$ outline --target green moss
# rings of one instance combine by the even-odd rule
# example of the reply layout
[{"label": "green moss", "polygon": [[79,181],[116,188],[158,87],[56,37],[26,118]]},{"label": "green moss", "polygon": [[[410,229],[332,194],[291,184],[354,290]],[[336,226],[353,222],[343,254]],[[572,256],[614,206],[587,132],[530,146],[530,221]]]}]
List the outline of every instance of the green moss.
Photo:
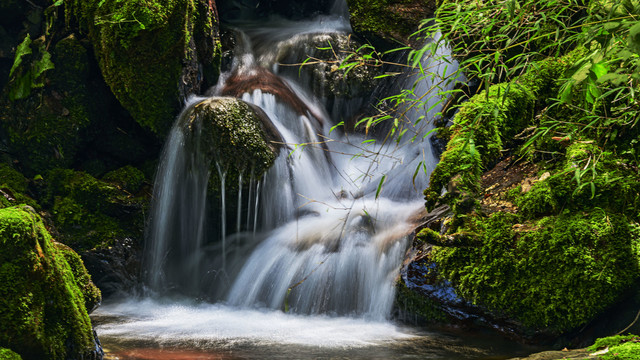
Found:
[{"label": "green moss", "polygon": [[9,347],[26,359],[58,359],[79,358],[90,355],[95,349],[92,328],[84,303],[82,292],[77,286],[71,269],[65,258],[55,247],[39,216],[29,207],[13,207],[0,210],[0,240],[3,250],[0,255],[0,347]]},{"label": "green moss", "polygon": [[45,199],[47,205],[51,208],[55,225],[60,233],[59,240],[77,250],[84,250],[99,247],[107,247],[112,245],[115,239],[140,233],[142,228],[143,217],[141,211],[149,200],[143,197],[137,198],[109,183],[98,180],[86,173],[65,169],[54,169],[47,174],[46,179],[48,183]]},{"label": "green moss", "polygon": [[595,343],[587,349],[590,351],[596,351],[608,348],[608,352],[599,356],[600,360],[634,360],[640,358],[640,338],[636,335],[617,335],[609,337],[597,339]]},{"label": "green moss", "polygon": [[545,181],[539,181],[527,192],[516,197],[515,203],[518,207],[519,213],[529,219],[551,214],[555,212],[559,209],[556,198],[549,182]]},{"label": "green moss", "polygon": [[[227,184],[233,187],[239,182],[231,179],[238,179],[238,173],[253,171],[254,176],[259,176],[268,170],[275,160],[279,148],[270,141],[277,139],[267,137],[270,132],[264,121],[271,121],[261,118],[256,110],[246,102],[233,98],[221,97],[207,99],[196,104],[187,113],[183,114],[182,123],[185,133],[191,132],[192,143],[184,144],[188,148],[197,149],[208,159],[216,159],[218,164],[227,172]],[[211,171],[212,177],[208,186],[218,187],[217,165],[213,161]]]},{"label": "green moss", "polygon": [[553,198],[551,201],[556,203],[559,208],[578,210],[595,206],[614,212],[620,212],[637,219],[640,206],[640,184],[637,180],[637,172],[612,153],[601,149],[593,143],[586,143],[576,142],[566,149],[565,161],[561,163],[551,177],[547,181]]},{"label": "green moss", "polygon": [[466,299],[483,306],[495,313],[515,318],[530,328],[545,328],[560,333],[573,329],[584,324],[619,299],[638,277],[638,258],[640,247],[640,235],[630,224],[625,216],[594,209],[589,212],[546,217],[517,231],[512,226],[520,221],[517,215],[497,212],[488,218],[477,218],[471,225],[472,230],[483,235],[483,245],[479,248],[436,248],[432,256],[443,276],[454,284],[458,293]]},{"label": "green moss", "polygon": [[[93,1],[72,1],[67,4],[67,15],[77,19],[81,28],[87,30],[94,45],[95,52],[105,80],[118,100],[129,112],[137,122],[163,136],[167,132],[180,107],[180,98],[179,87],[184,65],[198,56],[193,50],[194,44],[193,39],[194,23],[201,25],[198,29],[202,30],[206,21],[197,19],[207,13],[209,17],[209,25],[213,26],[212,12],[207,9],[196,15],[197,6],[191,0],[173,0],[164,2],[139,0],[123,2],[117,0]],[[220,57],[219,47],[212,46],[209,51],[200,52],[210,58],[198,59],[207,66]]]},{"label": "green moss", "polygon": [[617,335],[603,338],[598,338],[593,345],[589,346],[588,349],[590,351],[595,351],[603,349],[607,347],[611,347],[616,346],[629,341],[636,340],[640,340],[637,335]]},{"label": "green moss", "polygon": [[[350,13],[350,21],[354,32],[362,36],[377,47],[382,48],[387,48],[391,44],[408,44],[410,35],[417,31],[419,25],[422,20],[431,16],[435,10],[435,2],[430,1],[416,0],[347,0]],[[381,39],[386,42],[380,42]]]},{"label": "green moss", "polygon": [[27,180],[22,174],[6,164],[0,164],[0,185],[9,187],[13,190],[23,193],[27,191]]},{"label": "green moss", "polygon": [[104,175],[103,180],[110,183],[116,184],[126,191],[130,193],[137,193],[141,188],[145,181],[145,176],[143,172],[138,169],[129,165],[112,171]]},{"label": "green moss", "polygon": [[54,221],[60,233],[60,240],[76,249],[84,250],[96,248],[102,248],[112,246],[114,239],[126,236],[126,232],[122,229],[117,220],[113,218],[98,212],[93,212],[68,197],[61,198],[57,197],[54,203],[53,208]]},{"label": "green moss", "polygon": [[[473,140],[467,142],[466,139],[457,138],[452,140],[447,144],[447,149],[442,155],[439,163],[430,176],[430,186],[424,191],[426,202],[426,206],[428,210],[432,210],[439,203],[444,203],[454,206],[464,197],[460,194],[473,195],[479,191],[479,179],[481,175],[482,166],[480,153],[476,150]],[[442,189],[447,189],[447,192],[441,197]],[[453,178],[456,178],[455,184],[449,185]]]},{"label": "green moss", "polygon": [[91,280],[91,277],[86,268],[80,256],[72,249],[64,244],[55,242],[54,245],[59,253],[62,254],[69,265],[72,271],[76,284],[81,291],[84,299],[85,307],[89,313],[93,310],[101,303],[102,297],[100,290]]},{"label": "green moss", "polygon": [[16,353],[9,349],[1,348],[0,349],[0,360],[22,360],[22,357]]},{"label": "green moss", "polygon": [[99,124],[105,119],[105,95],[98,91],[91,78],[88,52],[73,35],[72,35],[52,45],[52,61],[56,64],[54,69],[47,73],[47,86],[34,92],[27,98],[10,102],[0,102],[0,119],[8,135],[10,147],[20,161],[25,174],[32,176],[55,167],[69,167],[80,149],[91,140],[90,131],[92,125]]},{"label": "green moss", "polygon": [[18,204],[27,204],[36,208],[39,208],[38,204],[26,194],[28,181],[22,174],[7,164],[0,164],[0,208],[14,206]]}]

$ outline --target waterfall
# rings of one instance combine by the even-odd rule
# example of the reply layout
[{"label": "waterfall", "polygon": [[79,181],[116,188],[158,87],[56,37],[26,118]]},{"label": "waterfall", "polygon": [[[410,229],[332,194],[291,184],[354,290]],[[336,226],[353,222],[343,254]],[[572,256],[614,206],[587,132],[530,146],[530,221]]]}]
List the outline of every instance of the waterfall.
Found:
[{"label": "waterfall", "polygon": [[[284,58],[311,56],[310,36],[323,36],[327,40],[347,35],[350,30],[343,6],[334,6],[334,14],[303,22],[280,21],[276,23],[250,27],[240,31],[232,69],[220,77],[220,83],[209,92],[215,96],[235,96],[260,108],[266,113],[286,144],[269,170],[260,179],[248,168],[241,172],[236,193],[225,189],[230,185],[227,172],[214,156],[200,149],[200,131],[186,131],[179,116],[168,138],[156,178],[150,224],[147,232],[146,269],[148,285],[159,294],[172,289],[238,308],[267,308],[299,314],[324,314],[381,320],[390,316],[395,294],[395,281],[412,232],[423,208],[422,192],[437,161],[432,153],[428,139],[432,126],[428,120],[439,110],[435,97],[419,108],[401,108],[407,135],[398,140],[368,138],[366,134],[332,129],[340,120],[338,116],[351,116],[366,101],[362,96],[351,99],[331,99],[316,92],[327,87],[281,64]],[[400,86],[413,89],[417,99],[429,91],[439,80],[408,75]],[[218,177],[221,186],[217,204],[213,204],[206,182],[212,177]],[[426,58],[422,68],[436,67],[436,71],[444,71],[444,63],[431,63]],[[187,108],[200,100],[194,98]]]}]

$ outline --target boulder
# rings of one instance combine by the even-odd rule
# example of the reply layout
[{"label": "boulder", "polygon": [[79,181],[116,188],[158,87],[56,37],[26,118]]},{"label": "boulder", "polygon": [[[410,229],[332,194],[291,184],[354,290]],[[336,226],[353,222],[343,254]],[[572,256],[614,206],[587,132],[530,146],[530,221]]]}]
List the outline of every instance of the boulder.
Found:
[{"label": "boulder", "polygon": [[235,172],[240,172],[253,169],[254,176],[261,176],[273,163],[283,142],[280,134],[266,114],[258,107],[236,98],[228,97],[212,97],[193,104],[182,113],[179,121],[179,125],[184,133],[197,136],[185,136],[195,141],[185,146],[199,146],[205,157],[213,161],[211,174],[217,176],[216,163],[222,167]]},{"label": "boulder", "polygon": [[432,0],[347,0],[350,14],[350,20],[354,33],[362,37],[380,50],[385,50],[409,44],[418,46],[417,39],[409,37],[417,31],[422,20],[432,18],[436,9],[436,1]]},{"label": "boulder", "polygon": [[68,16],[77,21],[80,29],[87,32],[104,78],[116,97],[138,123],[162,137],[167,133],[184,100],[191,94],[196,94],[217,81],[220,53],[217,12],[215,2],[203,0],[194,1],[176,0],[166,2],[148,1],[131,1],[124,3],[113,0],[72,1],[65,3]]},{"label": "boulder", "polygon": [[75,265],[70,265],[65,254],[71,251],[65,247],[62,252],[45,228],[39,215],[29,206],[17,206],[0,210],[0,240],[3,250],[0,254],[0,348],[9,348],[24,359],[101,359],[103,354],[96,341],[85,303],[91,303],[99,293],[83,293],[81,286],[89,284],[86,272],[80,262],[72,261]]}]

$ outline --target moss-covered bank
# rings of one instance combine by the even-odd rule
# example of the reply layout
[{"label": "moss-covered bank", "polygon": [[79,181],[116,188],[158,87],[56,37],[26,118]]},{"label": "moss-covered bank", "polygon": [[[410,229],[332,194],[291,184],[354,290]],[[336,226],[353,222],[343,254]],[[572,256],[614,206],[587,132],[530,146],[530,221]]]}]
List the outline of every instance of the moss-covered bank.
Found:
[{"label": "moss-covered bank", "polygon": [[[13,350],[24,359],[65,359],[96,358],[101,351],[96,345],[85,303],[95,302],[99,295],[95,288],[85,294],[78,284],[82,284],[84,291],[91,287],[83,265],[72,259],[78,255],[71,255],[68,250],[61,251],[45,228],[41,219],[32,208],[23,206],[0,209],[0,238],[3,250],[0,254],[0,322],[0,346]],[[68,263],[65,251],[72,260],[73,266]]]},{"label": "moss-covered bank", "polygon": [[[438,14],[444,35],[454,49],[458,49],[470,77],[481,84],[480,91],[467,93],[468,101],[460,104],[449,128],[442,130],[449,142],[425,192],[427,211],[446,206],[451,210],[450,216],[419,232],[413,246],[424,251],[419,263],[429,270],[434,283],[444,286],[455,294],[455,302],[481,312],[484,322],[520,339],[556,339],[560,335],[578,337],[585,326],[633,293],[640,275],[640,191],[638,153],[637,101],[634,96],[637,86],[632,74],[635,64],[615,55],[633,51],[635,40],[609,32],[596,36],[590,26],[564,28],[548,23],[550,18],[561,19],[566,24],[577,24],[599,16],[601,22],[593,26],[620,26],[605,23],[599,3],[567,2],[577,10],[567,14],[567,8],[535,1],[526,1],[514,8],[498,3],[479,7],[446,1]],[[521,42],[495,34],[497,29],[506,34],[522,34]],[[488,24],[462,21],[484,16]],[[545,16],[530,9],[542,9],[553,6]],[[427,294],[436,304],[442,300]],[[557,39],[558,44],[548,44],[550,38]],[[484,71],[472,64],[485,64]]]}]

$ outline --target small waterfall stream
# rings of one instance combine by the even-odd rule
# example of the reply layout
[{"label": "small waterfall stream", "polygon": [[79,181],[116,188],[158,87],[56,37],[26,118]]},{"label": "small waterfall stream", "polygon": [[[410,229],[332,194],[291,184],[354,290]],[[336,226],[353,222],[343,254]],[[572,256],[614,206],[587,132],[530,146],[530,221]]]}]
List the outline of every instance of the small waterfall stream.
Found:
[{"label": "small waterfall stream", "polygon": [[[182,114],[168,137],[157,174],[145,258],[147,284],[153,296],[142,300],[133,299],[98,309],[98,316],[124,318],[98,327],[99,336],[109,339],[136,339],[140,342],[182,347],[234,349],[254,353],[246,347],[261,346],[255,353],[267,357],[268,347],[283,344],[339,349],[369,347],[409,338],[427,343],[432,358],[446,358],[452,340],[427,341],[428,336],[400,329],[389,322],[395,295],[395,281],[412,232],[424,207],[422,192],[437,161],[429,143],[430,119],[439,109],[435,97],[419,108],[401,109],[407,134],[399,141],[368,137],[364,134],[332,129],[338,122],[356,114],[365,98],[331,99],[313,93],[327,84],[315,84],[312,76],[298,75],[298,69],[282,65],[284,53],[293,62],[291,55],[310,56],[309,36],[320,36],[329,39],[350,33],[345,4],[338,0],[332,15],[296,22],[281,20],[259,25],[249,24],[240,31],[232,69],[221,76],[219,84],[209,92],[213,96],[235,95],[265,111],[285,143],[271,168],[259,178],[250,166],[240,171],[237,187],[229,182],[227,170],[217,159],[201,149],[200,131],[185,132]],[[398,87],[412,88],[417,99],[428,92],[439,80],[408,75]],[[353,358],[396,358],[397,352],[370,350]],[[259,78],[268,79],[278,86],[279,91],[267,91],[250,83]],[[219,193],[212,194],[207,184],[211,176],[219,177]],[[431,63],[425,58],[423,68],[436,67],[433,72],[443,72],[445,63]],[[242,78],[242,93],[233,93],[231,82]],[[184,112],[203,99],[192,98]],[[468,354],[457,358],[474,358]]]}]

